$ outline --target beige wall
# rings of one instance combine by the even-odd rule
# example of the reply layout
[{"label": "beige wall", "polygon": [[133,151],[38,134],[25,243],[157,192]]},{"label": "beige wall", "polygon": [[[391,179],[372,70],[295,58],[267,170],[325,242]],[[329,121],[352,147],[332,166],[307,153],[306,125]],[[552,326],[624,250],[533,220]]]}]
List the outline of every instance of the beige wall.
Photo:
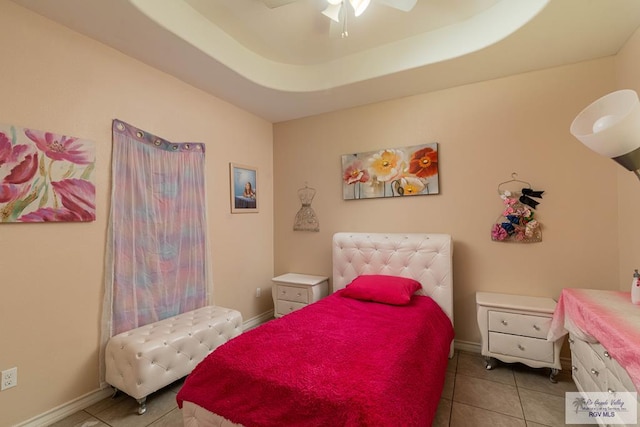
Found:
[{"label": "beige wall", "polygon": [[[615,88],[614,58],[600,60],[524,74],[274,125],[275,274],[291,271],[331,275],[330,245],[332,234],[339,231],[404,232],[430,232],[451,233],[454,241],[454,294],[456,339],[476,343],[480,341],[475,312],[475,291],[488,291],[557,297],[563,287],[618,289],[617,178],[618,166],[586,149],[569,134],[569,125],[576,114],[593,99]],[[441,194],[397,199],[341,200],[341,154],[439,142],[440,178]],[[543,227],[543,242],[533,244],[510,244],[490,241],[490,228],[502,211],[502,203],[497,192],[497,184],[510,178],[512,172],[546,193],[536,213]],[[292,231],[293,219],[300,205],[295,192],[306,183],[318,191],[312,206],[320,219],[320,233]]]},{"label": "beige wall", "polygon": [[[634,269],[640,269],[640,223],[637,218],[640,211],[640,183],[635,175],[618,165],[618,203],[619,215],[618,226],[620,242],[619,250],[620,262],[620,290],[630,291],[631,282]],[[637,30],[616,57],[617,89],[633,89],[640,93],[640,30]]]},{"label": "beige wall", "polygon": [[[269,291],[258,300],[254,296],[256,286],[269,290],[271,276],[289,271],[331,275],[330,241],[336,231],[436,232],[451,233],[454,239],[455,325],[458,340],[476,343],[480,338],[475,322],[474,293],[481,290],[557,297],[562,287],[626,288],[630,271],[640,257],[640,246],[634,241],[635,213],[640,206],[636,177],[586,149],[567,132],[571,120],[589,102],[618,87],[640,88],[640,37],[637,33],[618,57],[520,75],[274,125],[4,0],[0,0],[0,25],[6,37],[0,38],[0,94],[0,121],[92,139],[97,145],[98,221],[85,224],[1,225],[0,239],[0,370],[19,366],[19,386],[0,393],[0,425],[23,421],[98,389],[98,349],[104,251],[110,176],[111,120],[116,117],[170,140],[202,141],[207,144],[209,206],[216,303],[241,310],[246,320],[272,308]],[[411,198],[342,201],[340,155],[347,153],[428,143],[440,142],[441,194]],[[488,231],[502,209],[496,186],[514,172],[546,193],[537,213],[543,227],[543,243],[524,245],[491,242]],[[260,168],[261,213],[248,215],[229,214],[228,162],[248,163]],[[306,184],[318,190],[312,205],[320,220],[320,233],[292,232],[294,217],[300,206],[296,191]]]},{"label": "beige wall", "polygon": [[[273,308],[268,291],[259,299],[254,298],[256,286],[270,287],[273,265],[272,125],[265,121],[145,65],[4,0],[0,0],[0,55],[2,62],[0,69],[0,122],[81,137],[95,141],[97,148],[97,222],[79,224],[0,224],[0,370],[18,366],[18,386],[0,393],[0,425],[6,426],[29,419],[98,389],[98,356],[99,328],[103,291],[103,266],[110,177],[111,143],[111,120],[118,118],[170,140],[181,141],[203,141],[207,146],[207,183],[216,303],[241,310],[246,320]],[[229,161],[258,166],[260,175],[261,213],[231,216],[229,207]]]}]

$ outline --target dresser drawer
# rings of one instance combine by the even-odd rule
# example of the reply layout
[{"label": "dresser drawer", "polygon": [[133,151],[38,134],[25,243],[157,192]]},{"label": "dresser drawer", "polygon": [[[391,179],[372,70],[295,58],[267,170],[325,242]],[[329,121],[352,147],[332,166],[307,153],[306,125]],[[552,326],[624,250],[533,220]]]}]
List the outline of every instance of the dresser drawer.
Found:
[{"label": "dresser drawer", "polygon": [[600,387],[592,378],[592,376],[579,357],[576,357],[575,353],[572,350],[571,354],[572,360],[572,376],[576,384],[579,385],[578,390],[585,392],[599,392],[603,390]]},{"label": "dresser drawer", "polygon": [[578,358],[584,366],[586,364],[591,360],[591,356],[589,356],[593,351],[591,347],[588,343],[577,338],[570,334],[569,339],[570,349],[572,354],[572,358]]},{"label": "dresser drawer", "polygon": [[622,383],[612,372],[607,369],[606,372],[607,377],[606,378],[607,390],[605,391],[612,392],[624,392],[629,391]]},{"label": "dresser drawer", "polygon": [[578,358],[583,365],[590,359],[586,356],[592,351],[590,346],[585,342],[573,336],[573,334],[569,334],[569,348],[571,351],[571,358],[573,359]]},{"label": "dresser drawer", "polygon": [[575,344],[576,353],[578,353],[580,359],[594,383],[598,385],[598,390],[603,391],[607,391],[607,369],[604,362],[596,350],[592,346],[592,345],[580,340],[576,340]]},{"label": "dresser drawer", "polygon": [[603,362],[593,353],[593,357],[588,361],[583,364],[591,378],[598,386],[598,390],[605,391],[607,390],[607,370]]},{"label": "dresser drawer", "polygon": [[277,300],[276,307],[276,311],[278,315],[283,315],[288,314],[294,311],[306,306],[307,304],[289,301]]},{"label": "dresser drawer", "polygon": [[494,311],[490,310],[488,313],[489,331],[500,332],[510,334],[546,339],[550,327],[551,317],[547,317],[513,313],[501,311]]},{"label": "dresser drawer", "polygon": [[622,391],[635,392],[636,390],[632,380],[627,372],[609,353],[600,343],[591,343],[588,344],[603,362],[608,372],[608,379],[614,376],[615,380],[614,388],[609,383],[607,387],[617,391]]},{"label": "dresser drawer", "polygon": [[526,359],[530,359],[550,363],[554,363],[554,343],[544,339],[532,338],[528,337],[494,332],[489,332],[489,352]]},{"label": "dresser drawer", "polygon": [[307,304],[309,303],[309,293],[306,288],[297,287],[282,285],[277,285],[277,291],[276,298],[279,300],[283,300],[302,303]]}]

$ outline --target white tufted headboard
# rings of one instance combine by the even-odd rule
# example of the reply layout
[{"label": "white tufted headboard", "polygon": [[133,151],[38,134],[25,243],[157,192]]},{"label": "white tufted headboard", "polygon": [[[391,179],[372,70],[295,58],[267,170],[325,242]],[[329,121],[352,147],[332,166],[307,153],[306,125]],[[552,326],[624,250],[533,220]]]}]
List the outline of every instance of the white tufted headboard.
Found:
[{"label": "white tufted headboard", "polygon": [[343,288],[359,275],[366,274],[382,274],[413,278],[421,283],[423,289],[416,293],[429,296],[438,303],[453,323],[453,303],[452,256],[453,250],[451,236],[444,234],[393,233],[389,234],[373,233],[353,233],[341,232],[335,234],[333,238],[333,291]]}]

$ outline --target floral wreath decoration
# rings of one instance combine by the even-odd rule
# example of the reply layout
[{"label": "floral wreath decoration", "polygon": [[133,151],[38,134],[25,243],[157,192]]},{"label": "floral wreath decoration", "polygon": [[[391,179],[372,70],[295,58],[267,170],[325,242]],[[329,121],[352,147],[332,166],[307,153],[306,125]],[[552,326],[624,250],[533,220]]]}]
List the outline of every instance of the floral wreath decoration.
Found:
[{"label": "floral wreath decoration", "polygon": [[491,234],[494,241],[509,241],[525,243],[538,242],[542,241],[540,223],[534,217],[536,208],[540,203],[532,198],[542,198],[543,191],[537,191],[530,188],[523,188],[521,195],[514,194],[507,190],[501,192],[500,195],[505,206],[504,210],[492,228]]}]

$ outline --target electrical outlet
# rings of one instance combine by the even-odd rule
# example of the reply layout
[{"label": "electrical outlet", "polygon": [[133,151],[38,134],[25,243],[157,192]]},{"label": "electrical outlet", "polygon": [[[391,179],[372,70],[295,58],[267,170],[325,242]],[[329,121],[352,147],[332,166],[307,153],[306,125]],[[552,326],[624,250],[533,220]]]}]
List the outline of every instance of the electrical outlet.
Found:
[{"label": "electrical outlet", "polygon": [[0,390],[5,390],[9,388],[17,386],[17,367],[14,367],[7,370],[1,371],[1,377]]},{"label": "electrical outlet", "polygon": [[256,288],[256,298],[260,298],[261,296],[261,288],[257,287],[259,288]]}]

